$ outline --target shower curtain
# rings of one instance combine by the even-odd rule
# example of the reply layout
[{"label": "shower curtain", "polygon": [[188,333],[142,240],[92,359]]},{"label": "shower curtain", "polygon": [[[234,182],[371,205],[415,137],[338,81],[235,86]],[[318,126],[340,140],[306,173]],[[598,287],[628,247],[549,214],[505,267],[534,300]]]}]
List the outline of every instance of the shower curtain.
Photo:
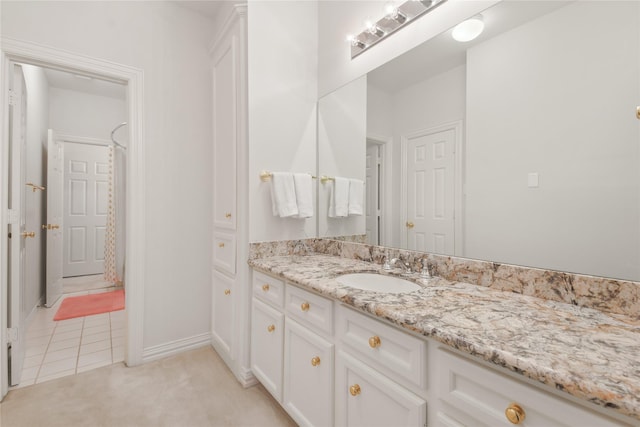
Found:
[{"label": "shower curtain", "polygon": [[125,150],[119,147],[109,146],[109,155],[108,200],[107,222],[105,240],[104,279],[118,286],[124,286],[125,234],[125,186],[126,175],[125,177],[126,154]]}]

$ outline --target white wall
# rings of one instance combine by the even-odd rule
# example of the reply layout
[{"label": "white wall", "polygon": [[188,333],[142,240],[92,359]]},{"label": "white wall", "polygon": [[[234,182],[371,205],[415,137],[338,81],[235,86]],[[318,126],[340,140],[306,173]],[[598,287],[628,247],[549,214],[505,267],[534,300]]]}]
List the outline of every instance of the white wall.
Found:
[{"label": "white wall", "polygon": [[[31,182],[37,185],[46,186],[46,163],[44,159],[46,155],[49,103],[48,105],[48,82],[44,72],[41,68],[26,64],[22,66],[24,75],[27,92],[26,178],[26,182]],[[45,192],[26,190],[26,231],[35,231],[37,237],[26,240],[26,258],[25,287],[23,291],[23,314],[28,315],[41,300],[44,296],[44,287],[45,281],[44,268],[46,259],[45,252],[45,239],[43,238],[45,231],[41,230],[40,225],[46,223],[45,211],[46,199]]]},{"label": "white wall", "polygon": [[[365,170],[366,163],[367,77],[363,76],[334,92],[322,98],[318,104],[318,176],[339,177],[366,181]],[[319,184],[318,213],[318,236],[325,237],[352,235],[362,235],[366,233],[366,219],[364,215],[351,215],[345,218],[328,218],[330,199],[334,183],[327,182]]]},{"label": "white wall", "polygon": [[320,97],[359,77],[442,32],[498,2],[494,0],[473,0],[448,1],[369,50],[352,60],[350,56],[350,47],[345,37],[350,34],[357,34],[364,30],[364,22],[368,19],[377,20],[384,16],[383,10],[386,0],[377,1],[319,1],[318,52],[318,90]]},{"label": "white wall", "polygon": [[317,2],[271,1],[250,1],[248,5],[249,163],[250,242],[316,237],[316,217],[305,219],[280,218],[272,216],[269,184],[259,180],[260,170],[316,173],[317,29]]},{"label": "white wall", "polygon": [[[578,2],[472,48],[468,53],[467,92],[467,149],[466,256],[636,280],[640,277],[639,171],[638,164],[640,157],[638,121],[633,117],[640,87],[638,78],[640,74],[638,29],[640,22],[640,5],[636,2]],[[540,188],[527,188],[527,175],[530,171],[539,173]]]},{"label": "white wall", "polygon": [[144,325],[144,347],[149,348],[208,333],[210,329],[210,313],[211,207],[212,203],[210,186],[211,130],[210,70],[208,47],[216,30],[209,19],[168,2],[60,2],[2,1],[2,35],[47,45],[139,68],[144,71],[144,129],[146,141],[146,245]]},{"label": "white wall", "polygon": [[116,126],[127,120],[125,100],[105,96],[101,96],[64,89],[51,87],[49,91],[50,111],[49,117],[50,121],[50,127],[60,133],[83,137],[89,137],[109,140],[111,132]]}]

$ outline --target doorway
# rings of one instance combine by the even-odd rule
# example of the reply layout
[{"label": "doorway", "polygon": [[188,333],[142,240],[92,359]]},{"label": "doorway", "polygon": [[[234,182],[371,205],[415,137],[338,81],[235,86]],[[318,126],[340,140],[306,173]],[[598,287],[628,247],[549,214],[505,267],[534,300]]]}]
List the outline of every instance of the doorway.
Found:
[{"label": "doorway", "polygon": [[446,255],[462,255],[462,163],[462,122],[455,122],[407,134],[401,138],[402,166],[401,216],[403,220],[401,238],[401,246],[409,249]]},{"label": "doorway", "polygon": [[[125,362],[129,365],[141,364],[142,358],[142,304],[144,293],[144,189],[143,180],[145,168],[141,120],[142,116],[142,71],[133,68],[39,45],[5,38],[2,42],[2,64],[4,77],[18,63],[33,65],[64,71],[77,75],[126,85],[126,108],[129,125],[127,135],[129,139],[129,147],[126,165],[127,172],[134,170],[127,184],[127,200],[134,201],[127,204],[125,216],[131,227],[126,246],[128,267],[125,281],[136,285],[126,292],[126,302],[129,312],[126,318],[126,333],[124,338]],[[8,201],[9,189],[7,184],[12,162],[8,162],[10,125],[7,112],[1,123],[3,161],[0,165],[0,174],[3,183],[0,216],[3,236],[8,236],[12,226],[15,222],[16,213],[9,209]],[[9,318],[3,315],[1,320],[3,332],[6,327],[9,332],[1,335],[0,355],[2,384],[0,397],[8,392],[9,378],[9,351],[24,345],[24,340],[17,339],[24,329],[24,324],[11,324]],[[9,280],[9,254],[7,250],[8,245],[3,245],[0,249],[0,278],[2,282],[2,291],[0,295],[0,311],[4,313],[17,312],[19,307],[12,303],[16,294],[22,298],[21,289]],[[2,79],[1,95],[7,106],[10,97],[9,86],[9,79]],[[8,295],[12,295],[12,300],[7,299]]]}]

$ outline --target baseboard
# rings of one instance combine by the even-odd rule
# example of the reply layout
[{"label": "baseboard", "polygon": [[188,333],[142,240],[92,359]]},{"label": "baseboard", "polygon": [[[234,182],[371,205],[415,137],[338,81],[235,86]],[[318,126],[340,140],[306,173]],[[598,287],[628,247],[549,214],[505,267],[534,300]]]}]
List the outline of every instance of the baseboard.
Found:
[{"label": "baseboard", "polygon": [[183,339],[177,340],[167,343],[143,349],[142,358],[142,362],[145,363],[181,353],[182,352],[210,345],[211,343],[211,337],[210,333],[206,333]]},{"label": "baseboard", "polygon": [[251,387],[255,385],[259,382],[250,369],[245,367],[240,367],[238,370],[238,375],[236,376],[241,385],[245,388]]}]

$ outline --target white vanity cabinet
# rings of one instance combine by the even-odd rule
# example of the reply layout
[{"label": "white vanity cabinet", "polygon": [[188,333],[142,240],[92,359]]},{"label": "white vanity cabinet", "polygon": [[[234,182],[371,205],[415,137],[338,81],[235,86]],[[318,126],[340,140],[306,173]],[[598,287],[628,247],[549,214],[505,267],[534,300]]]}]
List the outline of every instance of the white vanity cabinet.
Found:
[{"label": "white vanity cabinet", "polygon": [[346,307],[340,305],[336,310],[336,342],[339,348],[336,358],[336,426],[425,426],[427,414],[427,342]]},{"label": "white vanity cabinet", "polygon": [[448,350],[442,346],[438,346],[433,356],[433,361],[436,367],[436,381],[439,400],[431,425],[447,427],[483,427],[519,425],[529,427],[565,427],[569,426],[592,427],[606,427],[627,425],[599,414],[586,408],[513,378]]},{"label": "white vanity cabinet", "polygon": [[255,270],[253,280],[252,351],[252,368],[256,376],[300,426],[339,426],[485,427],[520,425],[527,427],[601,427],[639,425],[622,417],[611,417],[552,390],[548,390],[515,374],[476,360],[434,340],[414,335],[388,323]]},{"label": "white vanity cabinet", "polygon": [[336,426],[365,427],[382,426],[410,426],[423,427],[426,423],[426,401],[347,353],[339,350],[336,357]]}]

